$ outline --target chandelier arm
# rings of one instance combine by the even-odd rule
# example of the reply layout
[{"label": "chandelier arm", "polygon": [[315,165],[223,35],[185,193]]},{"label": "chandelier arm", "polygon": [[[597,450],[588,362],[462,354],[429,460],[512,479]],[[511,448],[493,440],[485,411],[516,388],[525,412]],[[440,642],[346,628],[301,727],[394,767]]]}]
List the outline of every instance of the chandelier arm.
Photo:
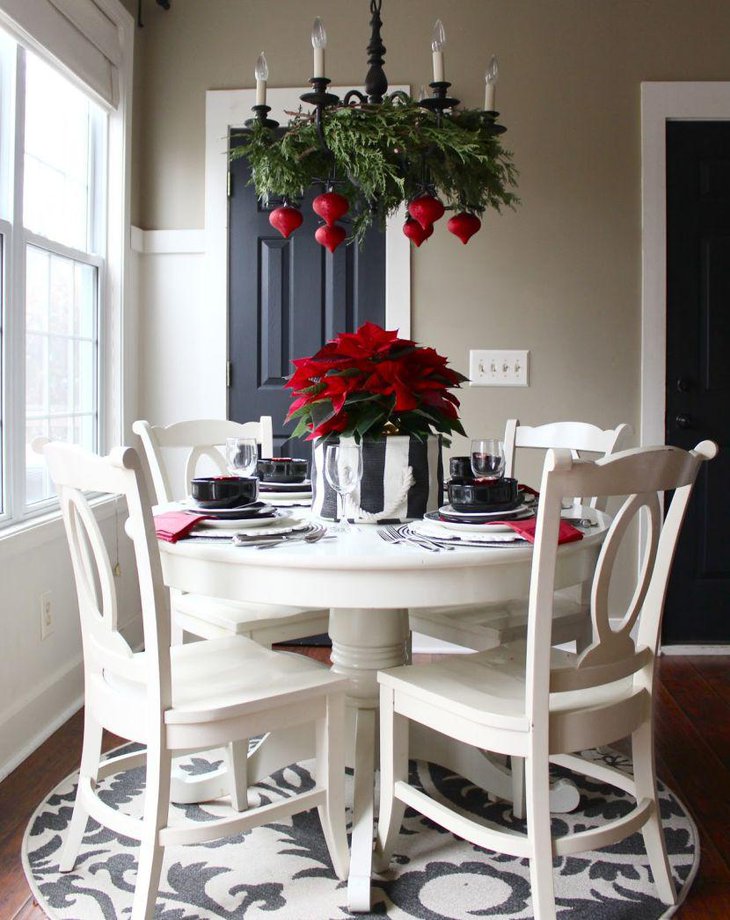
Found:
[{"label": "chandelier arm", "polygon": [[368,97],[357,89],[350,89],[344,97],[343,102],[345,106],[355,106],[358,102],[361,104],[368,102]]}]

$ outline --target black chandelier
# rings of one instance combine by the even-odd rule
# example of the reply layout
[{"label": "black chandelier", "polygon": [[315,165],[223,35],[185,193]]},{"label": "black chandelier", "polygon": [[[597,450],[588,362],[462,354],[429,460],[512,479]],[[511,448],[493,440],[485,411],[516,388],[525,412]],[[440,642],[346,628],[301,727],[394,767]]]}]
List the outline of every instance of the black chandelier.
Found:
[{"label": "black chandelier", "polygon": [[314,61],[311,89],[299,97],[307,109],[300,109],[281,133],[278,122],[270,118],[266,97],[269,67],[262,51],[255,65],[256,99],[252,116],[231,155],[248,157],[252,168],[252,181],[265,204],[272,199],[283,203],[271,212],[271,223],[287,238],[303,221],[298,205],[307,187],[320,184],[324,190],[312,206],[324,222],[315,235],[332,252],[348,235],[338,220],[349,212],[352,220],[352,239],[360,239],[373,220],[382,224],[402,203],[409,205],[404,232],[417,247],[432,234],[435,221],[448,209],[456,211],[447,228],[465,243],[481,226],[480,216],[486,209],[515,204],[517,199],[510,190],[517,175],[499,139],[506,129],[499,122],[494,100],[499,66],[493,56],[486,70],[484,109],[463,109],[449,91],[452,84],[445,79],[444,52],[446,37],[442,21],[436,20],[431,39],[433,79],[417,100],[402,91],[388,92],[388,80],[384,70],[386,48],[382,39],[381,0],[370,0],[370,36],[364,92],[351,88],[342,98],[329,91],[330,80],[325,73],[326,33],[321,19],[315,19],[311,37]]}]

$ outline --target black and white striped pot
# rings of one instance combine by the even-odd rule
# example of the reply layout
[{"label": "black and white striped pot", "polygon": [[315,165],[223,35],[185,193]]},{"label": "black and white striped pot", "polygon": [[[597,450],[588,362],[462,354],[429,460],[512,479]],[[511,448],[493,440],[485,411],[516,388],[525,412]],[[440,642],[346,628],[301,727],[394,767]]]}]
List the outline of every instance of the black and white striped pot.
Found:
[{"label": "black and white striped pot", "polygon": [[[358,523],[372,523],[388,521],[401,521],[422,517],[425,512],[439,508],[443,487],[443,473],[440,437],[430,436],[423,442],[408,436],[391,435],[378,438],[364,438],[363,443],[363,475],[359,488],[348,497],[348,517]],[[325,444],[355,442],[350,438],[335,438],[323,442],[320,438],[313,443],[312,471],[313,511],[326,520],[339,520],[342,506],[340,498],[326,480],[324,473]]]}]

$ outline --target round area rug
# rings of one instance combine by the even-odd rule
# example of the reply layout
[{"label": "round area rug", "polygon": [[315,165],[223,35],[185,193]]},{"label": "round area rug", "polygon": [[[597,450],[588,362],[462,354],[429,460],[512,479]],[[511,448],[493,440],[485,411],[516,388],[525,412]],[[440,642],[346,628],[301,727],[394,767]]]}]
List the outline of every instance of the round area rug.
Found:
[{"label": "round area rug", "polygon": [[[471,920],[482,916],[504,920],[532,919],[528,860],[489,852],[461,840],[408,809],[390,872],[374,879],[372,913],[353,915],[346,908],[346,884],[335,879],[316,810],[210,844],[170,847],[166,851],[155,915],[156,920],[240,920],[339,920],[356,916],[405,920]],[[90,821],[74,872],[60,874],[57,860],[72,813],[76,773],[59,784],[33,814],[23,841],[23,864],[32,892],[49,917],[65,920],[129,920],[136,871],[137,843]],[[674,914],[656,896],[640,832],[613,846],[553,861],[558,917],[573,920],[655,920]],[[486,802],[484,792],[460,777],[432,764],[411,762],[412,779],[433,796],[458,803],[459,807],[489,823],[524,830],[507,804]],[[679,800],[663,785],[660,790],[662,821],[681,903],[691,884],[699,862],[698,834],[693,821]],[[621,791],[575,776],[582,797],[576,812],[553,817],[554,834],[597,825],[630,811],[632,800]],[[104,780],[104,800],[139,815],[144,791],[144,770],[135,768]],[[259,801],[271,801],[311,787],[314,783],[307,764],[294,764],[252,788]],[[229,813],[226,799],[198,805],[171,806],[171,822],[182,816],[204,822]],[[193,773],[206,772],[221,762],[215,752],[189,757],[184,768]],[[612,750],[584,752],[583,756],[626,769],[629,761]]]}]

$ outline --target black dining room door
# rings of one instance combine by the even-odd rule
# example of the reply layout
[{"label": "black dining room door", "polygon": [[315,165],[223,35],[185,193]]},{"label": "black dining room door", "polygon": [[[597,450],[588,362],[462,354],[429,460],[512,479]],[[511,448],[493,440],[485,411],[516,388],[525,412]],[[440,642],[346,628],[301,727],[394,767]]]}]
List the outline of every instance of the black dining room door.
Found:
[{"label": "black dining room door", "polygon": [[730,541],[727,534],[730,507],[730,122],[667,122],[667,321],[666,442],[688,449],[707,437],[719,443],[719,455],[701,471],[677,552],[668,592],[663,631],[664,644],[730,644]]},{"label": "black dining room door", "polygon": [[283,423],[291,399],[289,390],[283,388],[294,358],[310,356],[336,334],[355,330],[366,321],[385,325],[385,234],[375,227],[368,234],[362,247],[341,244],[332,255],[316,242],[313,234],[321,222],[311,209],[312,200],[322,189],[310,190],[302,203],[303,224],[286,240],[269,223],[270,209],[282,202],[272,202],[269,209],[262,207],[249,181],[250,171],[247,161],[240,159],[231,162],[229,201],[229,418],[243,422],[269,414],[273,419],[275,455],[311,458],[311,446],[308,441],[290,438],[293,425]]}]

